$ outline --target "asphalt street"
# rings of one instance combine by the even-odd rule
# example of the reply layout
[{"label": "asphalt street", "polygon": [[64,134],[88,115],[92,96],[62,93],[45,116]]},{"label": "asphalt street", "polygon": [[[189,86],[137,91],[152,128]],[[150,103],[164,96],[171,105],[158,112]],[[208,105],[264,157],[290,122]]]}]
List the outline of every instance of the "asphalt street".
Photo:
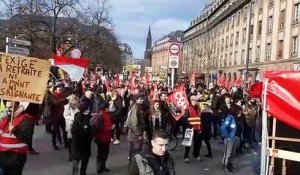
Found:
[{"label": "asphalt street", "polygon": [[[62,144],[59,151],[54,151],[51,145],[51,136],[44,132],[44,126],[37,126],[35,130],[34,141],[34,148],[41,153],[38,155],[29,155],[24,170],[24,175],[71,175],[72,162],[68,162],[68,155],[67,150],[63,148]],[[224,145],[215,140],[212,140],[213,158],[206,158],[203,156],[203,161],[191,160],[191,164],[187,164],[183,162],[184,147],[179,144],[175,150],[171,152],[175,160],[176,174],[179,175],[214,175],[231,174],[229,173],[225,173],[222,169],[222,163],[223,149]],[[126,175],[128,164],[127,156],[128,154],[129,146],[125,136],[123,136],[119,145],[115,145],[111,144],[111,148],[107,166],[113,171],[105,174],[110,175]],[[235,174],[244,175],[254,175],[252,168],[252,163],[254,159],[254,153],[248,153],[246,154],[238,155],[234,161],[234,165],[237,170]],[[95,162],[96,154],[96,146],[94,142],[92,145],[92,155],[89,162],[87,174],[91,175],[97,175]],[[204,142],[201,151],[201,155],[207,154]]]}]

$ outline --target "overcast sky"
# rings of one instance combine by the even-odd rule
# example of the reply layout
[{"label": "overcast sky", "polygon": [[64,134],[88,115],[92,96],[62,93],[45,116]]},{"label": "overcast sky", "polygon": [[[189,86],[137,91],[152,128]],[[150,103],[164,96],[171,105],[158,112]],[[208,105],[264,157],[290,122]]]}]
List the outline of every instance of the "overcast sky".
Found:
[{"label": "overcast sky", "polygon": [[189,25],[192,19],[198,16],[205,5],[212,0],[110,0],[111,8],[111,17],[115,26],[114,29],[117,36],[120,42],[128,43],[131,47],[135,58],[143,58],[146,42],[146,38],[149,26],[151,26],[152,34],[152,40],[153,42],[172,31],[179,30],[185,30]]}]

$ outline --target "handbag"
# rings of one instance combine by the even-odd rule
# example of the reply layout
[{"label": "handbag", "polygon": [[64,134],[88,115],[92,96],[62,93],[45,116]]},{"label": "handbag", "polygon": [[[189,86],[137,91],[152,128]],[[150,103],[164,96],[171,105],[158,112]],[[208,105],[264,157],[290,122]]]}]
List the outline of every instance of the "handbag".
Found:
[{"label": "handbag", "polygon": [[191,147],[194,133],[194,130],[192,129],[186,129],[184,136],[184,138],[182,142],[182,145],[187,147]]}]

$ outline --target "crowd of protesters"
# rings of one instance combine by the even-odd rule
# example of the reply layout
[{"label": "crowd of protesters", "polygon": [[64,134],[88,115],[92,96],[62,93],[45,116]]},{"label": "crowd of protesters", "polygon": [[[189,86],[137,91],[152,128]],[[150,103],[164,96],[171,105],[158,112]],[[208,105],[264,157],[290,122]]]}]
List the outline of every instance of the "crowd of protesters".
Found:
[{"label": "crowd of protesters", "polygon": [[[128,175],[142,174],[141,165],[141,161],[146,161],[152,171],[165,175],[175,173],[172,156],[166,149],[168,142],[168,134],[172,134],[176,137],[180,134],[184,135],[186,128],[194,129],[192,157],[196,160],[202,160],[200,153],[202,142],[206,143],[207,153],[204,157],[213,158],[213,154],[210,143],[212,138],[224,145],[224,157],[222,161],[224,171],[235,172],[233,161],[236,152],[255,151],[260,141],[261,129],[261,111],[259,99],[249,99],[244,96],[241,89],[237,87],[227,89],[211,84],[207,87],[202,83],[196,83],[196,85],[185,84],[187,97],[190,104],[181,118],[176,121],[169,111],[166,99],[174,90],[158,83],[146,83],[128,84],[120,82],[109,81],[93,72],[85,74],[81,82],[73,82],[66,78],[54,81],[49,81],[42,105],[31,104],[19,105],[23,103],[16,103],[12,112],[12,101],[1,100],[0,115],[2,119],[0,125],[0,162],[3,170],[9,174],[22,174],[22,170],[26,161],[26,152],[15,149],[6,149],[2,146],[5,139],[4,130],[8,133],[13,133],[18,142],[27,144],[30,154],[39,154],[32,146],[32,137],[34,133],[34,125],[42,121],[45,125],[46,132],[52,135],[52,146],[55,151],[61,149],[61,145],[69,151],[68,160],[74,162],[71,170],[73,175],[78,174],[85,175],[91,154],[91,146],[93,139],[97,145],[97,173],[109,172],[110,170],[107,166],[111,143],[116,145],[120,144],[120,137],[125,133],[129,143],[128,158],[130,162]],[[20,127],[9,128],[7,121],[13,112],[15,117],[22,116],[22,121],[16,121],[15,126],[24,126]],[[185,147],[183,158],[184,162],[190,163],[189,154],[191,147]],[[164,157],[163,162],[153,163],[157,156]],[[167,126],[171,128],[168,133],[163,133]],[[81,165],[79,171],[79,162]]]}]

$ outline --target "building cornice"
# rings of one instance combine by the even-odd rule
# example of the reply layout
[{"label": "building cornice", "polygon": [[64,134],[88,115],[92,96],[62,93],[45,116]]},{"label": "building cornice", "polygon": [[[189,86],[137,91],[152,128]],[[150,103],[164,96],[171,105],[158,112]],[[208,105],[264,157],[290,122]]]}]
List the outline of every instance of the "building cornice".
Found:
[{"label": "building cornice", "polygon": [[[217,25],[222,22],[226,19],[231,15],[233,14],[239,10],[244,6],[250,2],[252,1],[250,0],[238,0],[230,6],[217,17],[213,20],[205,27],[186,37],[183,37],[183,42],[186,42],[198,36],[210,31],[213,28]],[[206,19],[209,20],[209,19],[210,18]],[[196,27],[196,26],[197,25],[193,26]]]}]

